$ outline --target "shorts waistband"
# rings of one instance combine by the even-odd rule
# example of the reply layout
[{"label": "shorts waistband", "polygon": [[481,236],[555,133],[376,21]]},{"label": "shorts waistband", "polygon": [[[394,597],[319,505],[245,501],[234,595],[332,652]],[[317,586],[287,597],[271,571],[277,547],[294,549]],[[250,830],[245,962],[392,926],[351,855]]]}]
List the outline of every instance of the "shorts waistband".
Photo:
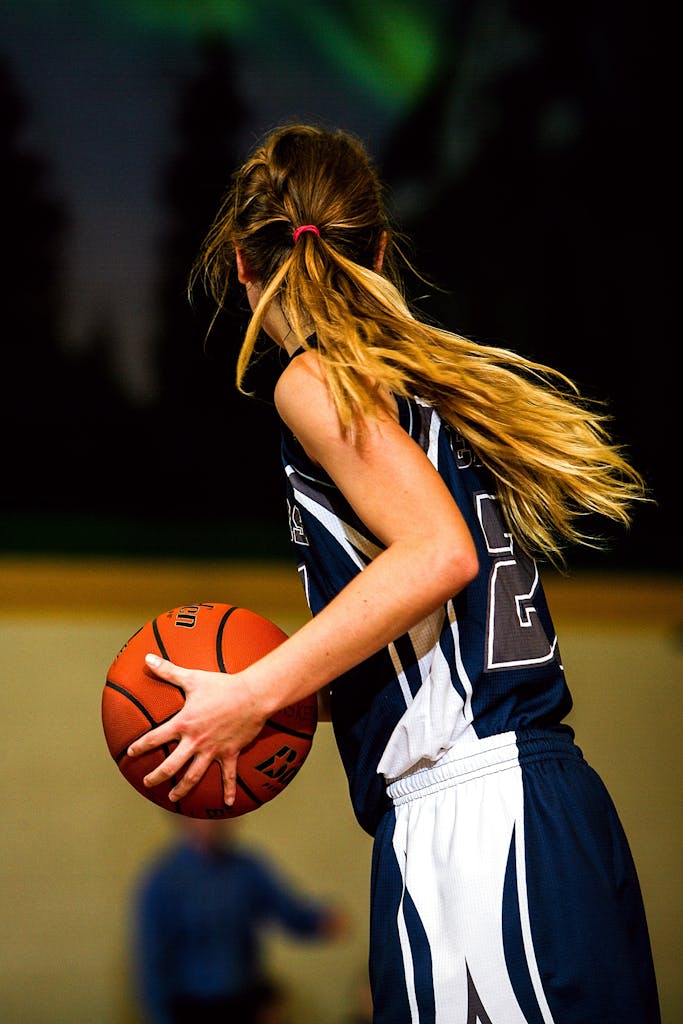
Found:
[{"label": "shorts waistband", "polygon": [[437,764],[417,769],[388,784],[386,793],[395,805],[490,774],[496,773],[535,761],[558,758],[582,759],[582,752],[574,743],[571,734],[534,731],[519,734],[512,731],[465,744],[458,745],[445,754]]}]

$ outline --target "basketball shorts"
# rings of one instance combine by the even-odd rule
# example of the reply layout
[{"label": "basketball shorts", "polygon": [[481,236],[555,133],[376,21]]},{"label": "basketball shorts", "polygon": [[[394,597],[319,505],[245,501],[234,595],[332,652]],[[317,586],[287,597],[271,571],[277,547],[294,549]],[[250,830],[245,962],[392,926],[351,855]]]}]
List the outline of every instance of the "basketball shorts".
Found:
[{"label": "basketball shorts", "polygon": [[606,789],[567,733],[533,732],[506,733],[476,742],[432,768],[419,770],[387,787],[393,806],[381,821],[373,849],[370,964],[375,1024],[657,1024],[660,1020],[650,944],[638,880],[625,835]]}]

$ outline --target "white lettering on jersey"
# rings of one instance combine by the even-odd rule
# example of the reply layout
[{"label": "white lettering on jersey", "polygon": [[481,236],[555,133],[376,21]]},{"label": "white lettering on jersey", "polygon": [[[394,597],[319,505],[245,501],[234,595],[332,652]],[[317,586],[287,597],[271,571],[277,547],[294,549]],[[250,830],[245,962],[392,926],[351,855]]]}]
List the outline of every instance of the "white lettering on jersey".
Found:
[{"label": "white lettering on jersey", "polygon": [[291,539],[293,543],[301,545],[308,546],[309,542],[306,536],[304,528],[300,509],[296,504],[292,505],[288,499],[287,503],[288,509],[288,519]]},{"label": "white lettering on jersey", "polygon": [[548,639],[533,602],[540,581],[536,563],[524,553],[515,553],[513,537],[504,526],[495,496],[481,492],[475,496],[477,515],[488,551],[493,560],[489,577],[489,590],[486,643],[486,669],[493,670],[539,664],[552,660],[556,656],[557,638]]}]

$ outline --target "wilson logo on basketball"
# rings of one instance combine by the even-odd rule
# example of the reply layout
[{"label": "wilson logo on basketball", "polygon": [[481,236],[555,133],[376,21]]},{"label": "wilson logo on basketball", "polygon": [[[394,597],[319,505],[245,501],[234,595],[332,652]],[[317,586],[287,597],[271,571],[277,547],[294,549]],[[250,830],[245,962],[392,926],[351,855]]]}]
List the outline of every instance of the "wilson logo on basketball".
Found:
[{"label": "wilson logo on basketball", "polygon": [[296,773],[299,767],[297,751],[288,746],[284,745],[275,753],[256,766],[255,769],[271,779],[276,780],[282,785],[286,785]]},{"label": "wilson logo on basketball", "polygon": [[204,608],[213,609],[212,605],[205,603],[200,604],[183,606],[176,610],[174,622],[174,626],[185,628],[194,628],[197,622],[197,618],[200,608]]}]

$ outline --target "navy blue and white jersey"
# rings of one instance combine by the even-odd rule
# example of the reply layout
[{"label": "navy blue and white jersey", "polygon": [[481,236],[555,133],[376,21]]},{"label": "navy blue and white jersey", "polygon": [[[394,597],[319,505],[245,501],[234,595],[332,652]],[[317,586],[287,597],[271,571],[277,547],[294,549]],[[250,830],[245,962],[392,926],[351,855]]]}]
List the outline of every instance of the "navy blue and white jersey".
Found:
[{"label": "navy blue and white jersey", "polygon": [[[331,688],[332,720],[357,819],[371,835],[387,806],[386,785],[423,765],[437,765],[448,751],[497,734],[542,729],[572,730],[560,723],[572,707],[555,634],[535,562],[520,550],[503,520],[491,477],[461,436],[430,407],[419,400],[398,399],[399,424],[425,452],[453,495],[475,541],[480,566],[478,576],[459,594],[396,641],[335,681]],[[383,549],[363,523],[327,474],[311,461],[291,433],[284,430],[282,446],[291,538],[308,605],[315,615]]]}]

